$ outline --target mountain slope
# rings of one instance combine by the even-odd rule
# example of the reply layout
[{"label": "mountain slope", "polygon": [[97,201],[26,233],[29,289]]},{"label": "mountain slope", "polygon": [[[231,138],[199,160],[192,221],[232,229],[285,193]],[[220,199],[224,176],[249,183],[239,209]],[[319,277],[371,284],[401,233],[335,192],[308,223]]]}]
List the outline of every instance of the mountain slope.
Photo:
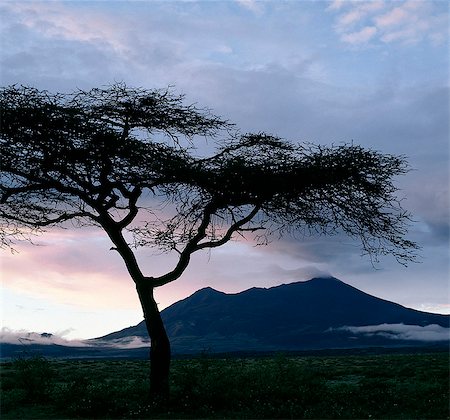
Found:
[{"label": "mountain slope", "polygon": [[[293,283],[269,288],[254,288],[235,294],[226,294],[210,288],[201,289],[189,297],[174,304],[162,311],[162,316],[175,352],[188,352],[208,349],[213,351],[296,350],[316,348],[376,346],[418,345],[424,342],[418,334],[426,327],[426,333],[432,324],[440,334],[438,338],[442,343],[442,331],[449,326],[449,316],[416,311],[388,301],[371,296],[334,278],[316,278],[309,281]],[[102,337],[98,340],[115,340],[133,336],[148,338],[144,322],[137,325]],[[399,324],[415,326],[415,334],[391,334],[392,326],[402,333],[406,329]],[[378,330],[357,329],[364,326],[377,326],[387,324]],[[427,343],[433,342],[428,334]]]}]

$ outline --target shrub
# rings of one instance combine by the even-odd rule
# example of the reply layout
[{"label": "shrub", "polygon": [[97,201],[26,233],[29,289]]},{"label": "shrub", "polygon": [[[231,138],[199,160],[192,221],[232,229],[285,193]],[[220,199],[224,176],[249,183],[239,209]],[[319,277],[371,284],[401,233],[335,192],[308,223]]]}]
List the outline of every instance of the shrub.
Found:
[{"label": "shrub", "polygon": [[28,402],[41,402],[48,399],[50,395],[52,381],[55,376],[55,373],[49,361],[41,356],[34,356],[30,358],[22,357],[14,360],[12,365],[13,369],[13,374],[12,378],[15,382],[18,389],[22,391],[23,399]]}]

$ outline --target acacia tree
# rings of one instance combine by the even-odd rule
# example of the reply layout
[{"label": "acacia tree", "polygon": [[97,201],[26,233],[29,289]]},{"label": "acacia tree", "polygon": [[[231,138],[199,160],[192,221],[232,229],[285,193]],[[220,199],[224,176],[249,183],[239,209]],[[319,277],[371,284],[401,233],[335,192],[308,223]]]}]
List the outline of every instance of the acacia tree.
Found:
[{"label": "acacia tree", "polygon": [[[167,394],[170,359],[170,344],[154,296],[154,289],[178,279],[187,267],[193,253],[225,244],[236,234],[251,232],[259,243],[266,243],[274,233],[330,234],[342,232],[361,240],[363,250],[375,258],[381,254],[393,254],[402,264],[412,259],[416,245],[405,238],[409,216],[397,199],[393,178],[408,171],[404,158],[379,153],[350,144],[327,147],[293,144],[279,138],[262,133],[240,135],[231,130],[232,126],[206,110],[183,104],[183,98],[168,90],[132,89],[123,84],[115,84],[105,88],[64,94],[53,94],[33,88],[13,85],[2,89],[0,95],[1,113],[1,238],[3,246],[11,246],[13,241],[57,225],[97,226],[106,232],[124,262],[137,290],[151,342],[151,391],[158,394]],[[152,246],[177,255],[177,261],[172,270],[160,276],[152,276],[142,272],[135,254],[135,247]],[[200,136],[217,138],[220,133],[226,139],[219,142],[215,153],[207,157],[196,155],[193,142]],[[167,210],[160,211],[162,202]]]}]

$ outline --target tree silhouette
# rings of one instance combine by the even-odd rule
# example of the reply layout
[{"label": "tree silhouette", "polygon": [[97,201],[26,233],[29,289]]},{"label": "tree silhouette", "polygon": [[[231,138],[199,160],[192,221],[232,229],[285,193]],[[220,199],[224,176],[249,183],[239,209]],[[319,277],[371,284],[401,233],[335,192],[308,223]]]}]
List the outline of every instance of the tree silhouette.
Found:
[{"label": "tree silhouette", "polygon": [[[124,262],[137,290],[151,342],[151,391],[157,394],[167,394],[170,359],[170,344],[154,296],[154,289],[178,279],[187,267],[193,252],[224,245],[236,234],[251,234],[260,243],[267,243],[271,237],[291,233],[304,235],[345,233],[361,240],[363,250],[375,258],[383,254],[391,254],[404,264],[413,258],[416,244],[405,239],[409,216],[397,199],[393,178],[408,171],[404,158],[383,154],[351,144],[325,147],[308,144],[299,145],[262,133],[239,135],[231,125],[204,109],[183,105],[184,98],[168,90],[132,89],[120,83],[100,89],[63,94],[54,94],[32,88],[14,85],[1,89],[1,223],[0,227],[2,246],[9,247],[16,240],[57,225],[98,226],[106,232]],[[143,273],[135,256],[134,248],[148,245],[178,255],[178,260],[172,270],[160,276],[150,276]],[[214,154],[206,157],[199,154],[193,144],[199,136],[217,138],[223,136]]]}]

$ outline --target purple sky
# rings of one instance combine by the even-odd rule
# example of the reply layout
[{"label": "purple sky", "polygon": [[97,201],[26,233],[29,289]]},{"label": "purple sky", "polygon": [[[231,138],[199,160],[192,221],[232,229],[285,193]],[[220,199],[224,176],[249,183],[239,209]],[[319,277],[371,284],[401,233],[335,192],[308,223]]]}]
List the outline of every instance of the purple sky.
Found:
[{"label": "purple sky", "polygon": [[[123,81],[132,87],[161,88],[174,84],[176,92],[185,93],[188,101],[211,108],[215,113],[236,123],[243,133],[265,131],[291,140],[329,144],[349,141],[387,153],[406,155],[414,171],[398,180],[405,207],[412,212],[416,221],[409,236],[422,246],[420,261],[405,268],[386,256],[374,269],[369,258],[361,257],[357,244],[344,237],[314,238],[298,241],[288,238],[264,248],[242,240],[196,256],[181,280],[160,289],[157,294],[161,309],[207,285],[226,292],[237,292],[253,286],[264,287],[308,279],[316,275],[330,274],[366,292],[417,309],[449,314],[449,122],[448,3],[443,1],[310,1],[226,1],[45,1],[7,1],[1,3],[1,86],[17,83],[50,90],[68,92]],[[37,246],[18,244],[18,254],[2,252],[2,325],[11,329],[58,333],[70,338],[91,338],[140,322],[142,314],[135,291],[121,261],[103,232],[93,229],[55,230],[36,239]],[[174,256],[158,255],[142,249],[138,255],[147,275],[159,274],[173,266]]]}]

